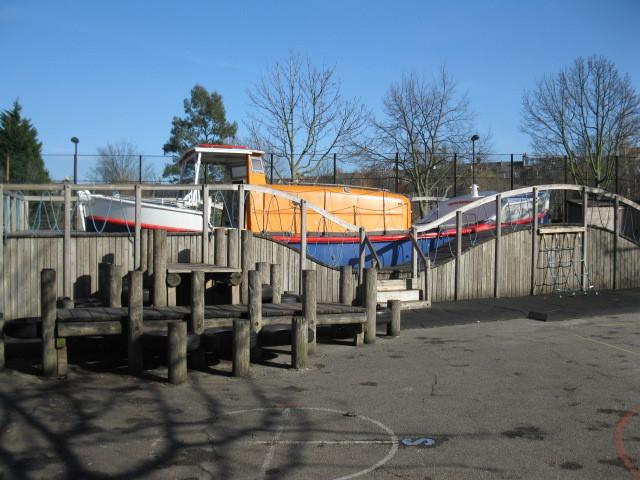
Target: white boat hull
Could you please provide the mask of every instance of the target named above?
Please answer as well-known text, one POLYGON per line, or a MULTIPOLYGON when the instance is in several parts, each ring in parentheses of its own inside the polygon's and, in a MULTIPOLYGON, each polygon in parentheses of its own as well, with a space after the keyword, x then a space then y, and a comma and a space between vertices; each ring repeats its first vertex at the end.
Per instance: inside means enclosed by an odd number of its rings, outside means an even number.
MULTIPOLYGON (((88 201, 83 202, 86 230, 93 231, 120 231, 133 230, 135 226, 135 200, 131 198, 90 194, 88 201)), ((167 203, 143 201, 141 207, 141 227, 149 229, 162 229, 177 232, 202 232, 203 223, 202 211, 178 206, 167 203)))
MULTIPOLYGON (((532 196, 527 194, 515 197, 509 197, 502 200, 501 223, 508 224, 529 223, 533 217, 533 205, 532 196)), ((436 208, 428 212, 425 217, 416 222, 416 226, 430 223, 462 207, 486 196, 493 195, 495 192, 483 192, 477 195, 467 195, 455 197, 439 202, 436 208)), ((492 201, 462 213, 462 225, 470 225, 486 223, 495 223, 496 215, 496 202, 492 201)), ((547 214, 549 209, 549 192, 539 192, 537 200, 538 204, 538 215, 543 216, 547 214)), ((442 224, 440 228, 455 228, 456 222, 455 218, 442 224)))

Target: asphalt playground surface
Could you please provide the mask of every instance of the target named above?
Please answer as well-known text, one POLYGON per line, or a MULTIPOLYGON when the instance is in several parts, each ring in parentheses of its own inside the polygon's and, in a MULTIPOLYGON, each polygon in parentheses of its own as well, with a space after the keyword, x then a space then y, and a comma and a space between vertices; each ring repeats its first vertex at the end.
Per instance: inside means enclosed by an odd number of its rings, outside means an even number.
POLYGON ((45 379, 37 375, 37 360, 20 361, 14 356, 30 347, 8 345, 9 368, 0 373, 0 479, 89 479, 118 478, 189 479, 521 479, 627 479, 640 478, 640 289, 580 297, 542 297, 435 304, 432 309, 403 312, 403 329, 400 338, 385 338, 381 327, 376 344, 354 347, 338 341, 320 345, 305 371, 290 370, 288 348, 271 348, 261 364, 253 365, 251 380, 229 377, 230 363, 221 360, 206 371, 190 371, 187 383, 177 386, 167 385, 162 360, 149 359, 150 369, 143 379, 128 375, 119 348, 96 339, 70 348, 71 371, 65 379, 45 379), (544 311, 549 315, 546 322, 526 318, 528 311, 544 311))

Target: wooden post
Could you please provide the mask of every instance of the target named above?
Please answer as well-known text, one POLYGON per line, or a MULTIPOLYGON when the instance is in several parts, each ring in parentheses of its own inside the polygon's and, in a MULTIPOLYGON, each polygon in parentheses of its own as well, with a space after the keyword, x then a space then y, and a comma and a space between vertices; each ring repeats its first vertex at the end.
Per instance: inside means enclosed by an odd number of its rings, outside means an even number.
POLYGON ((253 264, 252 239, 253 235, 250 231, 244 230, 241 233, 241 257, 242 267, 241 300, 243 304, 247 304, 249 300, 249 283, 248 272, 254 268, 253 264))
POLYGON ((501 234, 502 212, 502 205, 501 194, 496 195, 496 229, 495 233, 496 237, 495 241, 494 260, 494 298, 500 298, 501 270, 501 248, 502 238, 501 234))
POLYGON ((248 272, 249 287, 248 290, 248 297, 249 301, 248 306, 248 316, 251 323, 251 330, 257 333, 260 331, 262 324, 262 293, 261 276, 259 272, 254 270, 248 272))
POLYGON ((109 288, 108 275, 109 263, 101 262, 98 265, 98 296, 101 304, 108 306, 109 300, 109 288))
POLYGON ((168 323, 168 378, 170 383, 175 384, 179 384, 185 382, 187 378, 187 324, 183 321, 173 321, 168 323))
POLYGON ((353 279, 352 266, 350 265, 340 266, 339 289, 339 303, 347 305, 352 305, 354 300, 353 295, 353 279))
POLYGON ((306 316, 301 316, 303 317, 293 317, 291 338, 292 344, 292 367, 296 369, 302 369, 307 367, 308 363, 308 347, 310 346, 308 342, 308 324, 306 316))
POLYGON ((374 344, 376 340, 376 318, 377 296, 377 269, 374 267, 364 268, 365 288, 366 325, 365 332, 365 336, 364 340, 366 344, 374 344))
POLYGON ((10 233, 17 231, 17 220, 16 211, 15 204, 16 206, 15 192, 10 194, 8 199, 9 203, 9 207, 8 211, 9 217, 7 220, 7 225, 8 223, 10 233))
POLYGON ((431 261, 429 256, 427 252, 426 256, 426 260, 424 272, 424 283, 423 287, 424 289, 423 300, 431 303, 431 282, 432 278, 431 273, 431 261))
MULTIPOLYGON (((412 268, 411 272, 412 276, 412 281, 416 283, 418 276, 418 253, 416 252, 415 245, 410 241, 411 249, 411 260, 412 268)), ((417 241, 417 235, 416 228, 412 226, 410 234, 417 241)))
POLYGON ((238 187, 238 213, 237 226, 238 230, 242 231, 245 227, 245 194, 244 187, 241 183, 238 187))
POLYGON ((71 263, 71 187, 69 182, 64 182, 64 224, 63 247, 63 296, 73 298, 71 263))
POLYGON ((530 283, 530 294, 535 295, 536 266, 537 260, 538 220, 538 203, 537 199, 538 191, 538 187, 532 187, 532 226, 531 249, 531 260, 530 283))
POLYGON ((123 305, 121 304, 122 286, 122 267, 118 265, 108 264, 107 267, 107 289, 108 293, 107 302, 107 306, 111 308, 119 308, 123 305))
MULTIPOLYGON (((227 259, 227 266, 234 268, 239 268, 240 266, 239 258, 240 252, 239 248, 240 242, 239 236, 241 232, 237 229, 233 228, 228 230, 227 259)), ((240 303, 240 293, 241 285, 236 284, 230 287, 231 293, 230 303, 235 305, 240 303)))
POLYGON ((201 262, 206 264, 210 263, 209 256, 209 224, 210 208, 209 185, 205 183, 202 187, 203 209, 202 236, 201 262))
POLYGON ((129 272, 128 323, 128 333, 127 337, 128 341, 128 362, 129 370, 134 374, 139 374, 143 369, 143 355, 141 341, 141 337, 143 333, 143 272, 139 270, 129 272))
POLYGON ((461 300, 461 277, 462 243, 462 212, 458 211, 456 213, 456 246, 455 269, 455 287, 454 296, 455 300, 461 300))
POLYGON ((308 353, 311 354, 315 353, 316 349, 317 302, 317 279, 315 270, 305 270, 303 273, 303 316, 305 317, 308 328, 312 331, 313 338, 309 344, 308 349, 308 353))
POLYGON ((189 331, 192 333, 200 334, 204 331, 205 301, 205 293, 204 289, 205 283, 205 276, 203 271, 193 271, 191 275, 191 303, 190 316, 189 331))
POLYGON ((257 262, 256 265, 256 270, 260 273, 261 279, 261 284, 264 285, 270 285, 269 277, 270 275, 270 266, 268 262, 257 262))
POLYGON ((391 317, 390 321, 387 325, 387 335, 395 337, 399 336, 401 327, 401 302, 398 300, 388 300, 387 307, 390 313, 391 317))
POLYGON ((359 254, 358 277, 358 285, 362 285, 364 282, 364 271, 366 263, 365 248, 366 248, 365 241, 365 230, 361 227, 359 230, 359 254))
MULTIPOLYGON (((4 336, 4 317, 2 312, 0 312, 0 370, 4 369, 5 363, 5 357, 4 336)), ((1 191, 0 194, 1 196, 1 191)))
POLYGON ((588 192, 585 186, 582 188, 583 200, 582 225, 584 229, 581 244, 582 251, 581 272, 581 285, 582 291, 586 293, 588 289, 588 271, 587 267, 588 263, 587 247, 588 223, 588 192))
POLYGON ((250 370, 250 345, 251 331, 250 324, 248 321, 241 319, 235 319, 233 322, 233 354, 232 367, 233 375, 239 377, 245 377, 249 376, 250 370))
POLYGON ((146 276, 148 286, 153 286, 153 277, 154 269, 153 271, 154 263, 154 246, 155 230, 148 230, 147 242, 147 271, 146 276))
POLYGON ((272 304, 280 304, 283 290, 282 285, 282 270, 280 264, 270 264, 270 281, 272 289, 272 304))
POLYGON ((619 224, 619 198, 617 194, 614 200, 614 227, 613 250, 613 260, 612 273, 613 279, 612 283, 613 289, 619 289, 618 274, 618 252, 620 231, 619 224))
POLYGON ((299 278, 299 293, 302 294, 303 290, 303 273, 306 268, 307 244, 307 209, 305 200, 300 200, 300 226, 301 224, 300 233, 301 237, 300 248, 299 278))
POLYGON ((56 271, 52 269, 43 269, 41 272, 41 315, 42 361, 43 375, 49 377, 57 375, 57 355, 55 345, 56 307, 56 271))
POLYGON ((227 245, 226 236, 226 229, 219 227, 214 230, 214 264, 221 266, 227 266, 227 253, 226 249, 227 245))
POLYGON ((153 255, 153 267, 154 271, 153 280, 153 304, 157 307, 163 307, 167 306, 167 289, 166 282, 167 260, 167 232, 164 230, 154 230, 153 255))
POLYGON ((227 266, 234 268, 238 268, 240 266, 238 261, 239 253, 239 230, 234 228, 228 230, 227 245, 227 266))
POLYGON ((141 227, 142 195, 141 185, 136 183, 135 188, 135 213, 134 248, 134 269, 141 269, 142 262, 141 257, 141 227))
POLYGON ((139 270, 146 273, 148 266, 148 243, 149 229, 141 229, 140 236, 140 261, 139 270))

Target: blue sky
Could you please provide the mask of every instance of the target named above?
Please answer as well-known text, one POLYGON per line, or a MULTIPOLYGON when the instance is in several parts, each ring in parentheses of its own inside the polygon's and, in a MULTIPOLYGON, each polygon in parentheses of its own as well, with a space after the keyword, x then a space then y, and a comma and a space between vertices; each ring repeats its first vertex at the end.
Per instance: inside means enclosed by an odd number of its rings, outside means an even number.
MULTIPOLYGON (((126 139, 146 154, 159 154, 168 137, 172 116, 182 114, 182 101, 196 82, 222 94, 229 119, 239 122, 241 137, 248 106, 247 91, 273 61, 286 57, 291 49, 309 55, 316 64, 335 65, 345 96, 358 96, 374 113, 380 111, 381 100, 388 86, 410 70, 432 76, 444 64, 467 93, 478 116, 478 131, 492 133, 494 151, 501 153, 529 151, 529 139, 519 131, 522 90, 533 87, 538 78, 570 64, 577 56, 604 55, 614 62, 621 72, 630 74, 635 88, 640 91, 640 58, 637 25, 640 20, 639 0, 578 0, 348 1, 166 1, 112 0, 103 2, 0 0, 0 108, 6 109, 17 97, 39 132, 45 154, 66 154, 72 152, 71 136, 80 137, 79 153, 92 154, 101 146, 126 139)), ((67 157, 46 156, 46 165, 57 180, 73 172, 67 157)), ((80 165, 80 178, 87 176, 89 161, 80 165)))

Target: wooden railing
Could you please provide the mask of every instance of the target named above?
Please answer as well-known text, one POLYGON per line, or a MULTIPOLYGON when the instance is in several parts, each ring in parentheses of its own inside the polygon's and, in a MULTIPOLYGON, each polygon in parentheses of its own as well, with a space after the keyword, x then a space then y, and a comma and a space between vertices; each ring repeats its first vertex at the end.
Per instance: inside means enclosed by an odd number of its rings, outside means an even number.
MULTIPOLYGON (((63 208, 63 276, 64 296, 72 297, 70 242, 72 231, 72 202, 78 199, 72 192, 87 190, 94 192, 131 192, 135 198, 135 224, 133 232, 134 252, 134 266, 139 269, 140 261, 141 214, 144 192, 173 192, 197 189, 190 185, 144 184, 73 184, 66 182, 54 184, 0 184, 0 194, 15 197, 17 192, 59 192, 63 194, 47 197, 52 201, 63 202, 63 208)), ((231 191, 238 192, 238 229, 244 229, 246 195, 250 192, 266 194, 285 199, 298 206, 300 214, 300 233, 301 237, 299 271, 300 281, 298 285, 302 285, 302 273, 307 267, 308 210, 318 213, 326 221, 333 223, 349 232, 360 233, 361 252, 368 246, 371 252, 372 260, 379 268, 382 264, 366 233, 359 226, 349 223, 319 206, 296 195, 260 185, 236 184, 205 184, 197 187, 201 195, 203 212, 211 212, 211 191, 231 191)), ((202 236, 205 241, 211 232, 209 214, 203 214, 202 223, 202 236)), ((202 241, 201 260, 209 258, 209 242, 202 241)), ((366 255, 360 255, 359 278, 363 278, 363 271, 366 265, 366 255)), ((0 235, 4 235, 2 211, 0 208, 0 235)), ((0 244, 0 257, 2 257, 2 248, 0 244)), ((33 196, 34 200, 43 196, 33 196)))
MULTIPOLYGON (((457 300, 462 276, 460 269, 460 259, 462 252, 462 235, 463 225, 462 216, 467 212, 488 204, 495 203, 496 229, 494 274, 494 297, 500 297, 499 279, 502 267, 501 263, 502 213, 502 201, 507 198, 531 194, 533 205, 531 231, 532 237, 530 263, 531 277, 530 293, 534 295, 538 228, 538 206, 537 197, 539 192, 546 191, 572 191, 579 192, 582 199, 582 217, 581 226, 586 231, 588 224, 588 204, 590 195, 596 195, 601 198, 613 200, 614 206, 614 258, 613 263, 614 279, 617 278, 618 243, 621 234, 618 217, 620 204, 625 205, 640 212, 640 205, 620 195, 597 188, 568 184, 549 184, 511 190, 486 196, 465 205, 431 222, 415 227, 415 234, 435 230, 448 223, 455 218, 456 222, 455 289, 457 300)), ((584 255, 581 268, 584 270, 587 260, 586 256, 587 248, 587 234, 581 236, 581 248, 584 255)), ((581 274, 583 291, 587 289, 587 275, 581 274)), ((414 245, 414 250, 420 251, 417 241, 414 245)))

